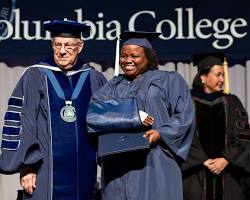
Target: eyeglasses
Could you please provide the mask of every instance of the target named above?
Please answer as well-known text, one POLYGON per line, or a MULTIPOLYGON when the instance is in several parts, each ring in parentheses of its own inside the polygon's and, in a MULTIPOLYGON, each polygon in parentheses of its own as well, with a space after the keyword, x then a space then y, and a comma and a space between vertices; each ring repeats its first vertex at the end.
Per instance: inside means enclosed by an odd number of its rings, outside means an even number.
POLYGON ((70 43, 62 43, 54 42, 52 45, 52 47, 53 49, 58 51, 61 50, 62 47, 64 47, 64 48, 67 52, 71 53, 77 48, 75 47, 81 43, 81 42, 74 43, 68 42, 70 43))

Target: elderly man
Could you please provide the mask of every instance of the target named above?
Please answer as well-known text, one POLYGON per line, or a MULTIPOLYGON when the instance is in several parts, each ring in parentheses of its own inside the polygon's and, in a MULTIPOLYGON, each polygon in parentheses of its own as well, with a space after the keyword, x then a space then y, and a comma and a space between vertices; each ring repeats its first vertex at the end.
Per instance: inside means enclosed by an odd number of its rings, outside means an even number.
POLYGON ((91 141, 86 134, 85 125, 85 116, 89 100, 93 92, 99 89, 106 81, 103 75, 95 70, 88 64, 81 61, 78 57, 84 46, 84 42, 81 39, 81 33, 91 31, 88 25, 66 20, 63 21, 55 20, 44 24, 44 28, 51 33, 52 41, 53 56, 35 65, 29 67, 24 73, 17 84, 8 102, 8 109, 5 115, 1 146, 2 150, 2 154, 0 158, 0 169, 2 173, 20 172, 20 183, 24 190, 22 199, 41 200, 88 200, 93 199, 96 176, 96 160, 95 141, 91 141))

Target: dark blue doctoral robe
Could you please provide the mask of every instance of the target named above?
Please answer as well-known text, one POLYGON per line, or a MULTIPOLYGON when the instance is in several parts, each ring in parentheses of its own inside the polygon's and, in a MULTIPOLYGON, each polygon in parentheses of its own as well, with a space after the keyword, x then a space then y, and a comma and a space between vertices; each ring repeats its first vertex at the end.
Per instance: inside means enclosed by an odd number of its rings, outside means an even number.
MULTIPOLYGON (((91 102, 93 102, 115 98, 119 98, 136 97, 139 109, 154 117, 154 123, 152 127, 160 133, 162 139, 156 145, 152 145, 150 149, 146 149, 115 154, 101 157, 102 173, 102 196, 103 200, 154 200, 182 200, 182 179, 179 161, 186 158, 193 137, 194 123, 194 112, 190 92, 186 83, 180 75, 174 72, 167 72, 156 70, 149 70, 131 82, 121 75, 112 79, 93 95, 91 102)), ((93 136, 99 133, 94 133, 95 123, 87 125, 91 128, 93 136)), ((99 115, 99 113, 93 113, 91 110, 87 115, 87 123, 88 121, 88 116, 94 114, 99 115)), ((123 120, 120 125, 125 128, 123 120)), ((123 117, 126 118, 126 112, 123 117)))
POLYGON ((18 172, 22 168, 30 167, 37 171, 37 177, 36 188, 31 196, 24 194, 23 199, 42 200, 92 200, 94 192, 96 177, 96 154, 95 141, 90 140, 86 133, 86 129, 85 118, 89 101, 93 92, 98 90, 106 81, 103 75, 95 70, 89 65, 78 61, 71 72, 64 72, 58 68, 54 62, 50 59, 36 65, 29 67, 24 73, 15 88, 9 100, 8 107, 5 117, 1 144, 2 154, 0 157, 0 170, 4 173, 18 172), (79 94, 76 99, 72 100, 72 104, 76 110, 76 122, 66 122, 61 118, 60 113, 61 109, 65 106, 65 100, 59 97, 52 83, 47 74, 48 69, 54 74, 67 99, 70 98, 78 82, 80 75, 86 73, 86 78, 79 90, 79 94))

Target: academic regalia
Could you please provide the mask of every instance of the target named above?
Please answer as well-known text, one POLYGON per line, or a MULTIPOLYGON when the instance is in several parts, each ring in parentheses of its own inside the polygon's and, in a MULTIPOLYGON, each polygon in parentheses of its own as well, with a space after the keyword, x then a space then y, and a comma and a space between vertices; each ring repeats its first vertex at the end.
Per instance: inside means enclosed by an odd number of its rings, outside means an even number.
POLYGON ((86 64, 79 60, 71 71, 65 72, 58 68, 52 58, 51 58, 36 65, 29 67, 23 74, 16 86, 8 102, 8 109, 5 115, 2 139, 2 154, 0 157, 0 168, 1 172, 6 173, 17 172, 21 169, 30 167, 37 172, 37 178, 36 187, 32 195, 24 194, 24 199, 41 200, 49 200, 53 199, 68 200, 92 200, 93 196, 96 178, 96 156, 95 141, 90 140, 85 131, 85 117, 90 97, 94 91, 97 91, 106 81, 102 74, 94 70, 90 65, 86 64), (71 98, 75 88, 79 88, 76 92, 75 99, 72 99, 72 105, 75 109, 75 111, 71 109, 71 113, 67 116, 62 109, 65 105, 65 100, 60 96, 60 92, 64 94, 66 98, 71 98), (58 90, 58 85, 62 87, 63 91, 58 90), (50 76, 54 77, 58 82, 54 81, 50 76), (78 81, 82 78, 84 80, 78 81), (70 120, 73 122, 66 122, 70 120))
MULTIPOLYGON (((186 158, 191 142, 193 136, 194 120, 194 112, 189 89, 182 77, 175 72, 167 72, 156 70, 148 70, 130 82, 123 74, 113 78, 92 96, 91 102, 102 101, 110 99, 126 99, 132 97, 136 97, 139 110, 143 111, 154 117, 154 123, 151 128, 159 132, 161 136, 161 140, 155 145, 153 145, 149 148, 134 151, 119 153, 101 157, 102 175, 102 200, 123 200, 127 199, 134 200, 153 200, 151 199, 164 200, 168 199, 175 200, 182 200, 182 190, 181 173, 179 161, 186 158)), ((86 115, 88 123, 88 115, 104 115, 105 119, 105 113, 95 113, 92 111, 86 115)), ((94 135, 99 133, 94 133, 95 124, 93 123, 91 127, 92 133, 94 135)), ((123 112, 124 118, 131 113, 123 112)), ((120 119, 121 126, 122 128, 125 122, 120 119)), ((115 114, 109 111, 111 115, 115 114)))
POLYGON ((247 199, 243 191, 243 186, 240 184, 245 177, 249 176, 250 168, 250 155, 249 157, 250 134, 247 114, 240 101, 235 95, 228 94, 223 94, 222 92, 209 94, 196 90, 192 90, 191 92, 196 109, 196 115, 197 129, 187 160, 182 164, 183 172, 184 198, 186 200, 247 200, 247 199), (220 157, 224 157, 230 163, 219 175, 215 175, 208 170, 202 163, 209 158, 217 158, 220 157))

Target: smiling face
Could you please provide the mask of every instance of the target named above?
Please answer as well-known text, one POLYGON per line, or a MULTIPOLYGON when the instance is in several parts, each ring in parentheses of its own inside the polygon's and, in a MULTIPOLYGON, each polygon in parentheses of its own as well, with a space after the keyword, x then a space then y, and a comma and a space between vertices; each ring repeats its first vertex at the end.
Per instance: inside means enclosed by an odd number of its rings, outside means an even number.
POLYGON ((224 69, 222 65, 214 65, 210 70, 208 74, 204 75, 201 75, 201 79, 204 84, 204 92, 209 93, 220 92, 222 89, 224 82, 224 69))
POLYGON ((136 78, 145 71, 147 70, 148 66, 148 60, 145 54, 144 48, 136 45, 124 45, 121 50, 120 63, 121 67, 128 78, 133 80, 134 79, 136 78))
POLYGON ((68 70, 72 69, 72 68, 76 62, 78 57, 78 54, 82 51, 83 47, 83 43, 80 39, 76 38, 58 37, 54 37, 52 41, 52 46, 54 55, 54 59, 55 61, 58 66, 59 67, 64 70, 68 70))

